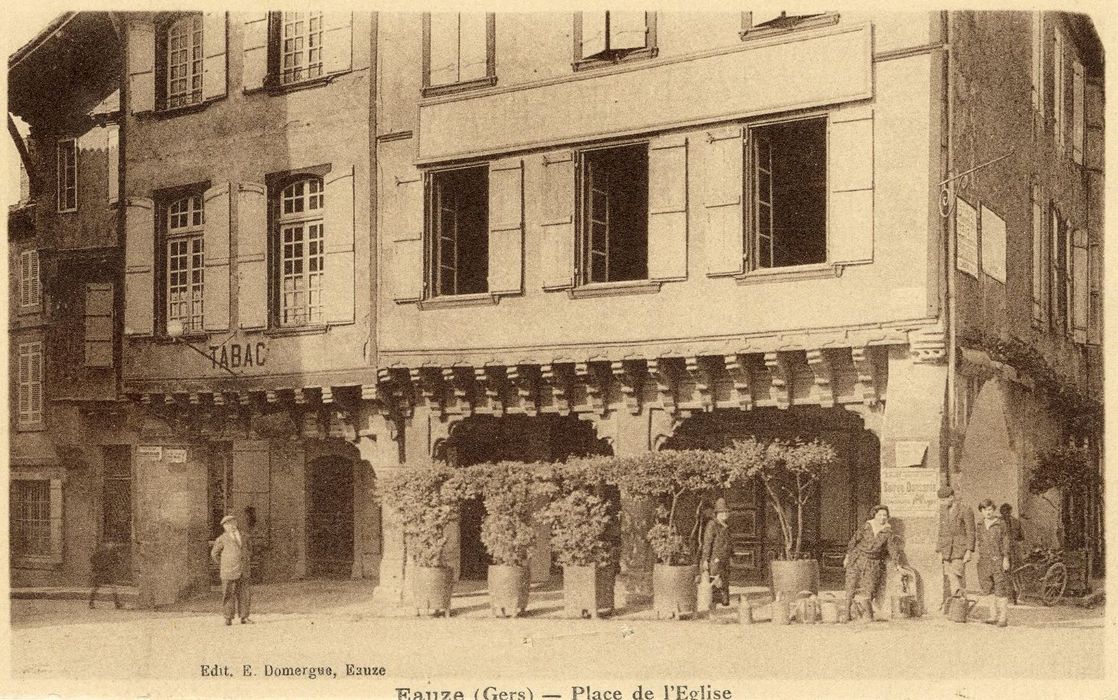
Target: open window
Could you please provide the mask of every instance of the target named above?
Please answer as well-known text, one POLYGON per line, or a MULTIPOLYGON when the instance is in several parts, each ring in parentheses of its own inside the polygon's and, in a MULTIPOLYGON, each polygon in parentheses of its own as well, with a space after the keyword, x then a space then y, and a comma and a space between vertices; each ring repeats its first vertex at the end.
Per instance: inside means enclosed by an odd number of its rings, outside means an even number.
POLYGON ((754 127, 749 132, 751 171, 751 222, 749 255, 752 269, 767 269, 826 263, 827 259, 827 124, 826 118, 813 118, 754 127))
POLYGON ((574 21, 574 66, 576 70, 629 60, 655 57, 657 53, 656 38, 656 12, 615 11, 576 13, 574 21))
POLYGON ((739 34, 742 39, 773 35, 796 29, 823 26, 837 23, 838 15, 834 13, 816 13, 797 15, 791 15, 784 11, 769 11, 765 12, 742 12, 742 26, 739 34))
POLYGON ((648 144, 641 143, 622 146, 584 151, 580 154, 580 187, 579 284, 585 284, 640 280, 648 279, 648 144))
POLYGON ((444 94, 456 91, 495 84, 495 15, 491 13, 429 13, 424 15, 423 74, 423 96, 444 94))
POLYGON ((488 293, 489 257, 489 170, 486 165, 433 172, 429 174, 428 195, 428 297, 440 297, 488 293))

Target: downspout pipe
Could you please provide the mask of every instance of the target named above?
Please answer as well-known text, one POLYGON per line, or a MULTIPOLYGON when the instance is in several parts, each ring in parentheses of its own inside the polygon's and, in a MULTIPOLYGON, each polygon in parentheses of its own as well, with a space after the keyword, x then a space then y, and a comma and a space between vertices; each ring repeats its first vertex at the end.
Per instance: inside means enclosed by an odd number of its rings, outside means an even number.
MULTIPOLYGON (((954 433, 956 422, 956 328, 957 310, 956 287, 957 249, 954 191, 955 182, 950 182, 948 186, 948 206, 943 228, 947 241, 946 270, 946 307, 945 311, 947 368, 945 420, 948 439, 945 469, 945 483, 950 484, 957 460, 954 433)), ((946 94, 946 178, 954 175, 954 79, 955 61, 953 52, 952 11, 943 11, 943 22, 946 58, 946 74, 944 83, 946 94)))

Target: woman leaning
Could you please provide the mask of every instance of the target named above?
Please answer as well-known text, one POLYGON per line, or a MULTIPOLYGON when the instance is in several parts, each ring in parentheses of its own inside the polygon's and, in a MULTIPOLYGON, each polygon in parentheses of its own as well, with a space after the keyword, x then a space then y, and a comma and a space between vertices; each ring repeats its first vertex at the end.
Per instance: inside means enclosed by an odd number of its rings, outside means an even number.
POLYGON ((893 561, 899 573, 903 574, 904 570, 900 563, 897 541, 892 531, 888 507, 876 504, 870 511, 870 517, 854 534, 849 542, 843 564, 846 574, 846 609, 849 620, 859 619, 869 621, 873 620, 872 600, 883 582, 887 557, 893 561))

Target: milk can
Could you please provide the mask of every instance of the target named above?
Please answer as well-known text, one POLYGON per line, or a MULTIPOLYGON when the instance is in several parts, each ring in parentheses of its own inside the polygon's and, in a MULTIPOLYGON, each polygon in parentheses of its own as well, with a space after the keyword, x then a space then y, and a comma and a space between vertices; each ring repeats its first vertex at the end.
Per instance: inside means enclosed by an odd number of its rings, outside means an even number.
POLYGON ((829 593, 825 593, 819 597, 819 609, 821 622, 827 624, 834 624, 839 622, 839 604, 834 595, 829 593))

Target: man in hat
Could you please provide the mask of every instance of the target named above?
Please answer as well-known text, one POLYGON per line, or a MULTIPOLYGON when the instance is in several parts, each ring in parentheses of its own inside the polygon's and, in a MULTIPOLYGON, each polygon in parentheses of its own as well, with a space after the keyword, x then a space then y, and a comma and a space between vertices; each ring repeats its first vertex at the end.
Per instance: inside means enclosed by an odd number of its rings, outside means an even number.
POLYGON ((236 516, 227 515, 220 521, 225 532, 215 540, 211 553, 211 558, 220 565, 220 576, 222 583, 223 601, 223 612, 226 625, 231 625, 234 616, 239 615, 242 624, 252 624, 249 618, 250 608, 250 553, 248 536, 238 531, 236 516))
POLYGON ((724 606, 729 606, 729 565, 732 549, 729 527, 728 528, 729 511, 724 498, 718 498, 715 505, 715 518, 706 526, 703 537, 701 568, 712 577, 712 601, 716 603, 721 602, 724 606))
POLYGON ((940 554, 943 564, 943 568, 948 584, 944 591, 945 601, 948 594, 952 596, 963 595, 965 591, 965 566, 971 559, 975 550, 976 534, 974 513, 961 503, 951 486, 941 486, 937 493, 940 503, 936 552, 940 554))

